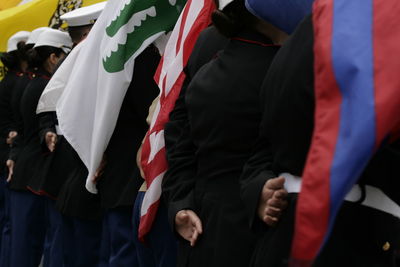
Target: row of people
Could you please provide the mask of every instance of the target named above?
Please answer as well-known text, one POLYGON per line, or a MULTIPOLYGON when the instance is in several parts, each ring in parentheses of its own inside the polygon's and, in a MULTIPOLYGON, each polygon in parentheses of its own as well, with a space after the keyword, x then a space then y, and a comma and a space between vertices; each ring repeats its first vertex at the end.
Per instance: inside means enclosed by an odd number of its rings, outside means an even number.
POLYGON ((132 79, 136 81, 129 86, 116 123, 116 127, 104 155, 103 163, 97 174, 99 194, 95 195, 85 190, 85 182, 88 172, 78 155, 59 130, 56 111, 37 113, 37 107, 41 96, 53 74, 62 63, 72 49, 85 39, 106 4, 101 3, 66 14, 62 18, 69 24, 68 33, 43 27, 35 30, 31 33, 21 32, 10 38, 8 53, 4 54, 2 59, 8 70, 6 77, 1 83, 1 112, 2 136, 7 136, 2 144, 3 163, 7 162, 7 169, 1 170, 4 181, 2 190, 5 194, 3 235, 2 240, 1 266, 28 266, 37 267, 42 260, 45 266, 174 266, 176 261, 176 241, 168 227, 164 238, 156 237, 162 244, 154 251, 142 244, 135 238, 134 231, 139 225, 133 221, 134 207, 140 211, 140 205, 134 205, 139 188, 143 180, 136 164, 136 153, 148 128, 146 120, 150 104, 160 91, 152 78, 160 60, 160 53, 154 45, 150 45, 136 60, 136 64, 132 79))
MULTIPOLYGON (((181 238, 178 253, 178 266, 289 266, 293 238, 296 206, 301 180, 313 134, 315 107, 314 82, 314 31, 312 14, 306 17, 289 37, 274 25, 249 13, 242 0, 219 1, 221 10, 213 13, 213 23, 228 39, 224 45, 209 31, 207 49, 215 45, 216 54, 214 59, 200 68, 183 89, 165 129, 165 138, 169 168, 163 183, 163 193, 168 212, 170 224, 181 238)), ((328 240, 312 266, 320 267, 339 266, 395 266, 400 240, 399 193, 393 188, 398 188, 398 167, 400 147, 400 140, 396 139, 391 143, 386 143, 374 156, 364 171, 358 183, 361 188, 372 187, 378 189, 344 202, 328 240), (377 198, 381 189, 386 200, 391 199, 397 208, 389 209, 384 208, 383 198, 377 198), (375 208, 368 207, 363 201, 366 197, 375 203, 375 208)), ((207 61, 208 53, 194 53, 188 63, 188 72, 201 60, 207 61)), ((311 266, 310 262, 291 262, 297 266, 311 266)))
MULTIPOLYGON (((45 266, 239 266, 288 266, 292 240, 298 191, 291 184, 300 182, 312 138, 315 105, 314 88, 314 37, 312 16, 306 17, 291 35, 248 11, 243 0, 220 0, 212 16, 213 25, 202 32, 185 69, 186 80, 165 129, 166 152, 169 167, 162 184, 163 193, 159 211, 146 245, 137 241, 137 233, 141 202, 144 196, 140 169, 140 145, 148 126, 146 119, 149 106, 159 92, 153 78, 161 54, 152 44, 137 58, 133 77, 118 118, 117 125, 96 175, 99 194, 93 195, 85 190, 87 169, 59 129, 55 112, 36 113, 36 108, 41 94, 52 75, 73 44, 66 33, 45 29, 33 42, 33 48, 21 43, 18 35, 9 43, 14 45, 3 59, 9 73, 0 85, 1 130, 5 156, 10 144, 8 183, 5 188, 9 219, 3 229, 1 260, 9 260, 4 266, 38 266, 43 253, 45 266)), ((396 266, 395 258, 399 245, 400 215, 362 205, 360 201, 345 201, 329 239, 313 265, 318 267, 341 266, 396 266)), ((358 184, 377 187, 396 203, 400 203, 395 177, 398 173, 400 142, 396 140, 387 144, 376 154, 363 173, 358 184)), ((78 36, 84 38, 85 34, 80 27, 78 36)))

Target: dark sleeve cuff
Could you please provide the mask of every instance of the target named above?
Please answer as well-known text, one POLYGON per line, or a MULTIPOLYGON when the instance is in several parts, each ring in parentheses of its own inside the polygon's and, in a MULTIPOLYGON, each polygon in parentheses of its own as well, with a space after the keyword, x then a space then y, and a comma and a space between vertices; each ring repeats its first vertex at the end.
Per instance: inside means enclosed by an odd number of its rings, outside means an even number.
POLYGON ((10 150, 9 155, 8 159, 9 157, 9 159, 14 161, 15 162, 16 162, 20 153, 20 148, 18 147, 12 147, 10 150))

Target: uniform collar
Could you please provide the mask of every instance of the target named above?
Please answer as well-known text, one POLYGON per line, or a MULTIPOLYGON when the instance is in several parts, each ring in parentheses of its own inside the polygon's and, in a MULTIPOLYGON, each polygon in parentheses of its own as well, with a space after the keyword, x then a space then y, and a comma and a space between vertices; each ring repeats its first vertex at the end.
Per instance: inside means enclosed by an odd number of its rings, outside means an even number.
POLYGON ((281 45, 275 45, 271 39, 255 31, 245 30, 247 31, 242 31, 236 35, 237 36, 230 38, 233 40, 256 44, 263 46, 277 46, 279 47, 281 45))
POLYGON ((9 70, 6 72, 11 73, 16 76, 19 77, 23 76, 25 74, 21 71, 17 70, 9 70))
POLYGON ((42 68, 37 68, 39 69, 35 69, 34 72, 28 72, 29 77, 32 79, 36 77, 41 77, 47 80, 50 80, 52 75, 47 71, 42 68))

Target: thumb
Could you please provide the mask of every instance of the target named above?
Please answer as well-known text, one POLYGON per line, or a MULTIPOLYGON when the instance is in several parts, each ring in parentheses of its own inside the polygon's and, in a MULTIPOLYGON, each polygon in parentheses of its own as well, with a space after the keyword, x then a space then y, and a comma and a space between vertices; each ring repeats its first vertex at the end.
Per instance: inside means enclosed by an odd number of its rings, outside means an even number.
POLYGON ((13 174, 13 168, 10 163, 8 177, 7 178, 7 182, 10 182, 13 174))
POLYGON ((181 224, 187 221, 189 218, 188 214, 184 211, 180 211, 176 216, 176 222, 180 224, 181 224))
POLYGON ((268 181, 268 186, 267 186, 269 189, 276 190, 282 189, 284 187, 285 179, 284 177, 277 177, 279 178, 275 178, 268 181))
POLYGON ((50 152, 54 152, 55 148, 55 144, 53 143, 52 142, 49 146, 49 148, 50 152))

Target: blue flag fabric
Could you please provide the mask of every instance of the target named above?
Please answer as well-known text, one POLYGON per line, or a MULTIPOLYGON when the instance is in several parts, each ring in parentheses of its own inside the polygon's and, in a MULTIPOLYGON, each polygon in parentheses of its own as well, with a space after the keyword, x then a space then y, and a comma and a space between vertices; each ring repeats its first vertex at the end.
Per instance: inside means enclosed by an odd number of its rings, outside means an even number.
POLYGON ((248 10, 256 16, 272 24, 287 33, 291 34, 303 18, 311 13, 314 0, 246 0, 246 6, 248 10))
MULTIPOLYGON (((399 140, 400 134, 400 80, 399 76, 400 62, 400 20, 399 15, 400 9, 399 0, 317 0, 313 6, 314 52, 314 72, 315 116, 313 137, 302 177, 301 193, 298 197, 290 267, 310 267, 328 239, 335 224, 335 219, 347 194, 360 188, 356 183, 377 150, 399 140)), ((381 189, 372 185, 365 185, 365 198, 361 197, 360 204, 400 218, 400 209, 397 202, 384 192, 398 177, 393 175, 381 183, 381 189)), ((379 168, 392 170, 395 165, 385 165, 387 161, 379 168)), ((351 215, 345 219, 352 220, 351 215)))

